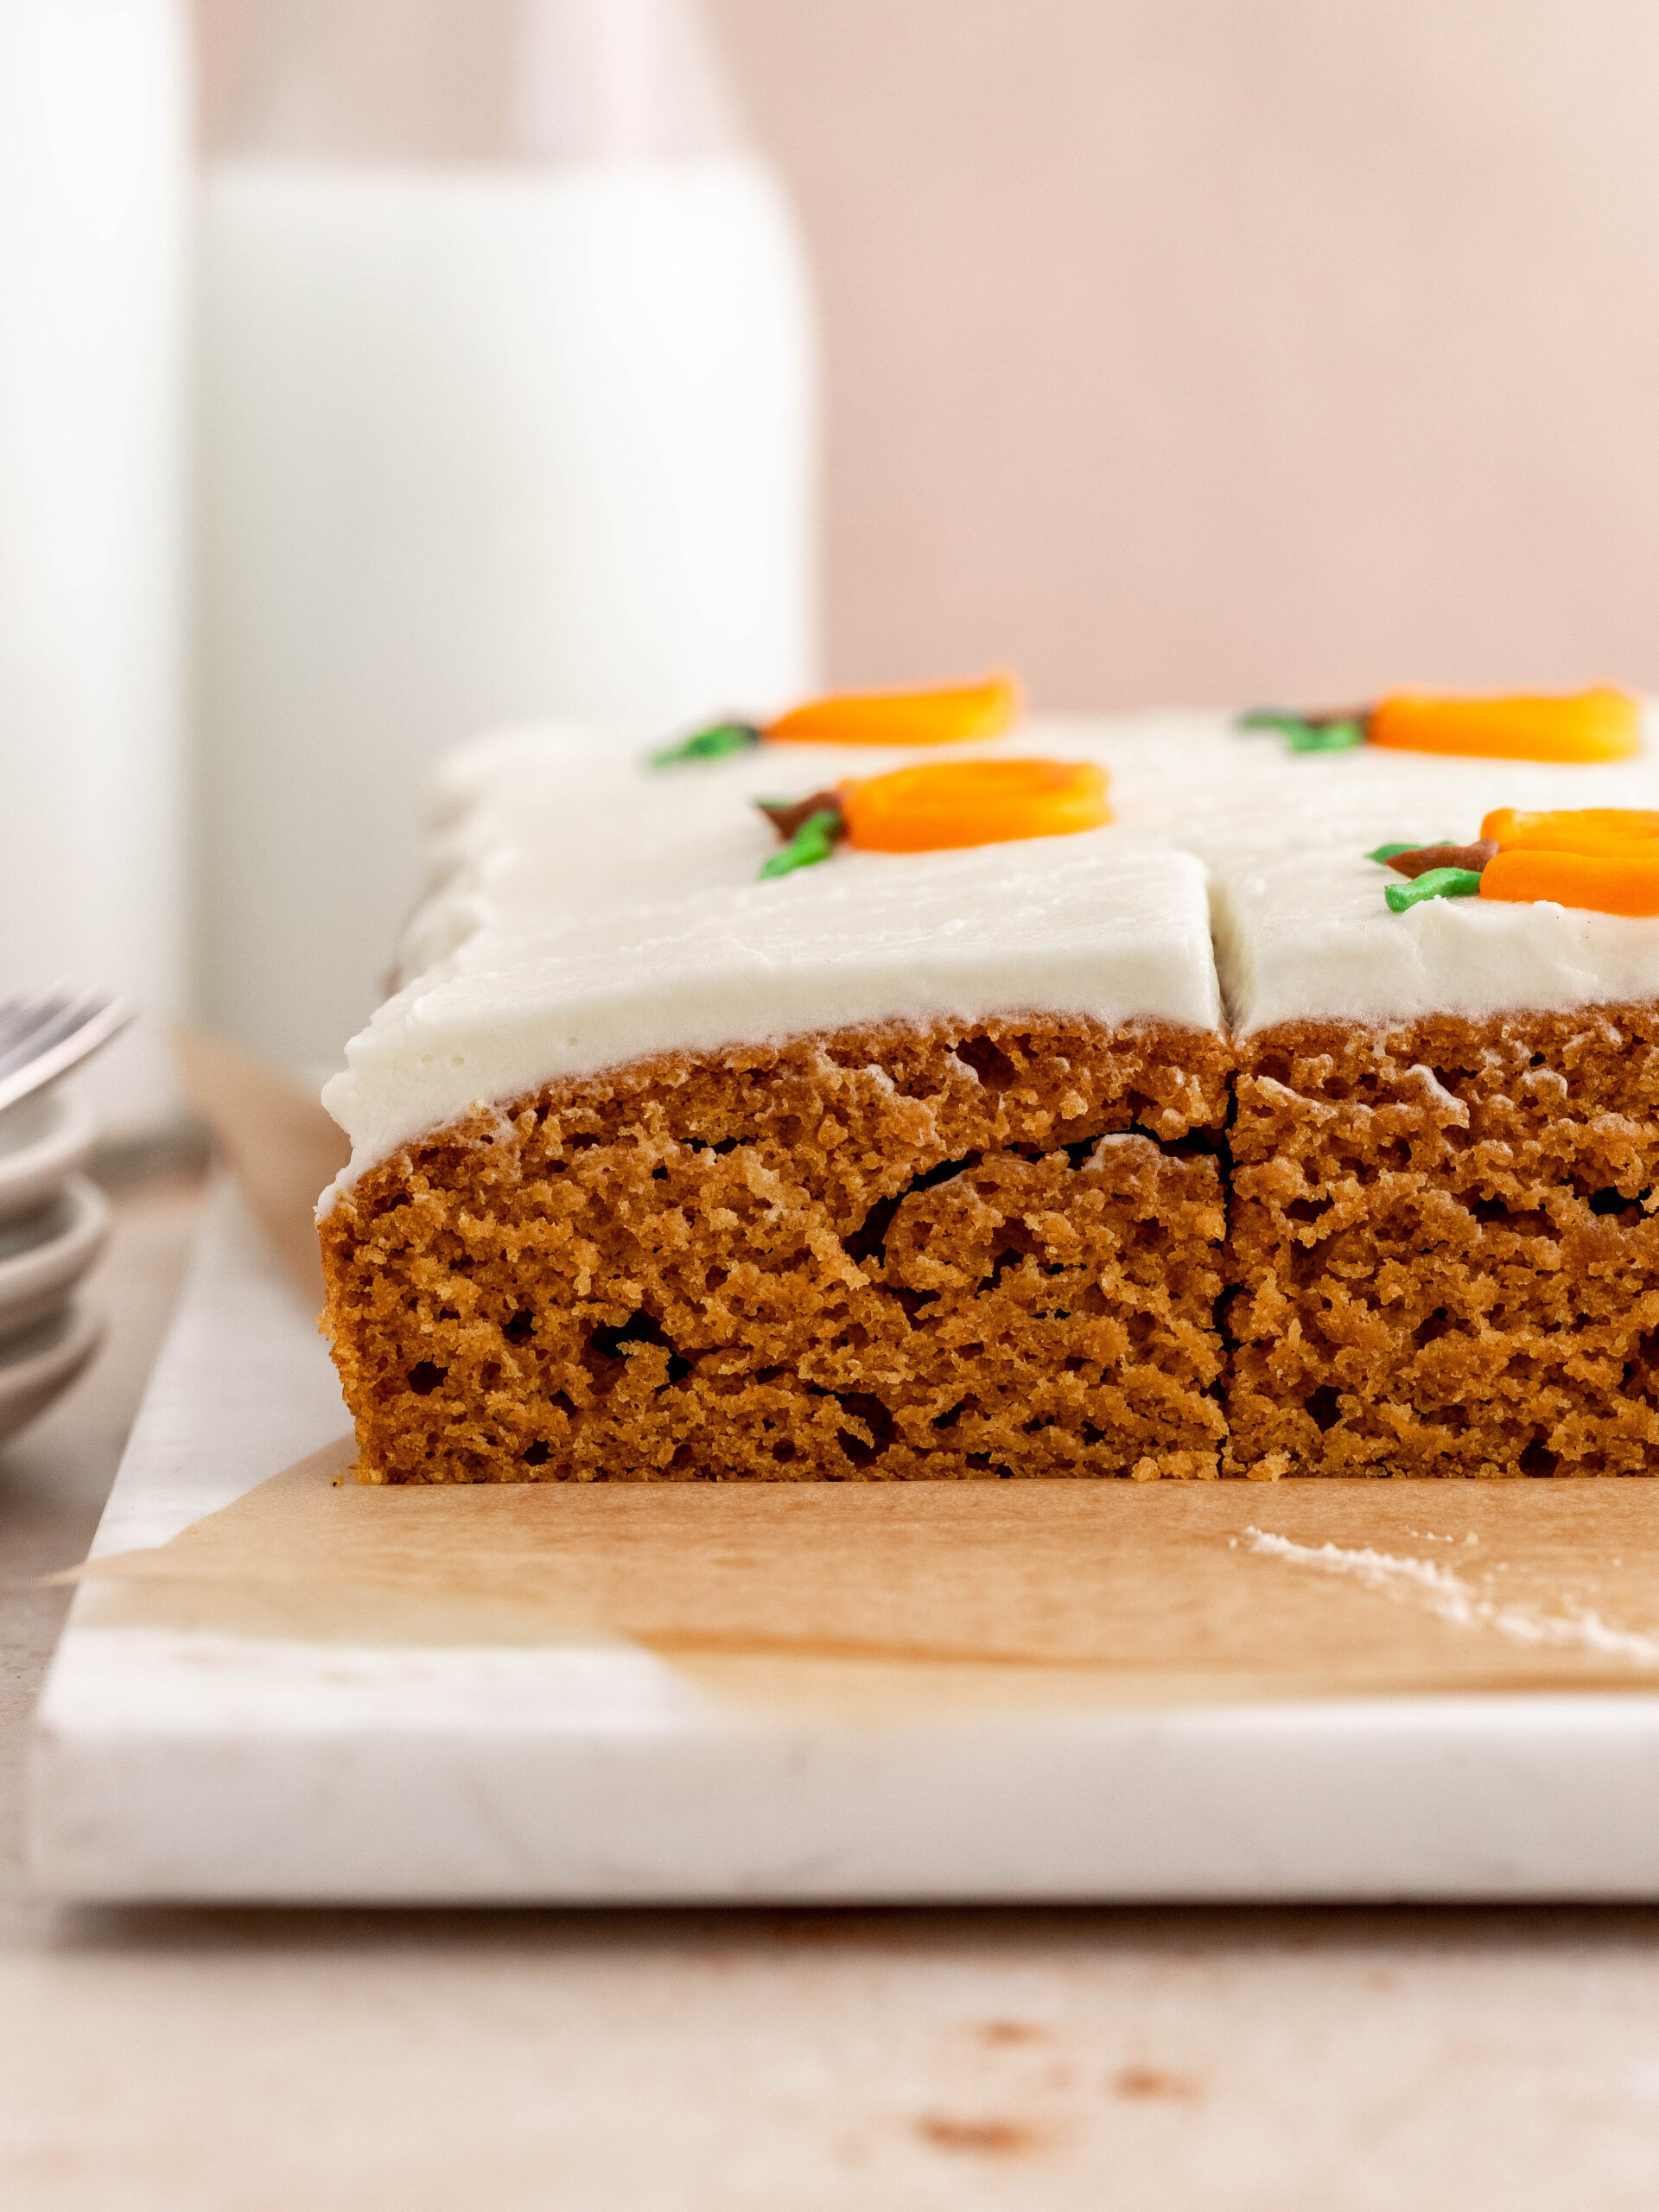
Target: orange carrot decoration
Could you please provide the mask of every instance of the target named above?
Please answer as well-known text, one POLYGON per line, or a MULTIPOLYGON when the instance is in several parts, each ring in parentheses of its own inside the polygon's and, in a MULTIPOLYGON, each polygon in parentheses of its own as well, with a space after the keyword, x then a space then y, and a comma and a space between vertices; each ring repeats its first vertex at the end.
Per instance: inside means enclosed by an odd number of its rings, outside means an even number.
POLYGON ((1659 810, 1603 808, 1530 812, 1502 808, 1485 816, 1481 834, 1503 849, 1514 849, 1578 852, 1641 853, 1654 849, 1659 838, 1659 810))
POLYGON ((1075 833, 1109 822, 1105 771, 1095 763, 1024 759, 940 763, 911 767, 841 785, 839 795, 848 842, 867 849, 903 853, 955 848, 1075 833))
POLYGON ((1637 701, 1615 689, 1601 688, 1571 695, 1479 698, 1401 693, 1382 699, 1370 712, 1366 730, 1369 743, 1382 747, 1436 753, 1567 762, 1599 762, 1632 758, 1641 750, 1640 711, 1637 701))
POLYGON ((1480 897, 1505 902, 1548 901, 1569 907, 1630 916, 1659 916, 1659 813, 1643 810, 1599 809, 1527 813, 1504 809, 1486 816, 1482 835, 1495 839, 1500 849, 1480 875, 1480 897))
POLYGON ((766 741, 894 746, 933 745, 991 738, 1009 729, 1023 709, 1023 693, 1016 676, 1003 671, 973 684, 929 690, 830 696, 798 706, 762 728, 766 741))
POLYGON ((1480 896, 1484 899, 1515 902, 1544 900, 1571 907, 1630 916, 1659 916, 1659 846, 1651 858, 1643 859, 1516 849, 1499 854, 1481 874, 1480 896))

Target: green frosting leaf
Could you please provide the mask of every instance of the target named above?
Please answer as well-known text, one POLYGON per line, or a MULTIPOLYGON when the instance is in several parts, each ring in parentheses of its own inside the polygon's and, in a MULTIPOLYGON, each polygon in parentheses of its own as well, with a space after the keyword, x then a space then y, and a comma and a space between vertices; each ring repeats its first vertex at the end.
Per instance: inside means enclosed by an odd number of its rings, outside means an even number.
POLYGON ((1326 753, 1347 751, 1365 744, 1365 724, 1356 718, 1332 721, 1305 723, 1284 731, 1292 753, 1326 753))
POLYGON ((788 843, 769 856, 760 871, 760 880, 773 879, 830 859, 844 833, 844 824, 838 810, 823 809, 809 817, 797 830, 788 843))
POLYGON ((1479 893, 1481 880, 1480 871, 1451 867, 1431 869, 1412 880, 1385 886, 1385 900, 1389 910, 1395 913, 1402 912, 1411 906, 1430 899, 1474 896, 1479 893))
POLYGON ((1365 743, 1365 723, 1360 717, 1313 717, 1286 709, 1265 708, 1249 710, 1237 717, 1237 727, 1245 730, 1266 729, 1276 731, 1285 737, 1293 753, 1343 752, 1365 743))
POLYGON ((649 755, 649 766, 657 769, 725 757, 753 748, 761 743, 761 731, 757 725, 729 721, 706 728, 649 755))

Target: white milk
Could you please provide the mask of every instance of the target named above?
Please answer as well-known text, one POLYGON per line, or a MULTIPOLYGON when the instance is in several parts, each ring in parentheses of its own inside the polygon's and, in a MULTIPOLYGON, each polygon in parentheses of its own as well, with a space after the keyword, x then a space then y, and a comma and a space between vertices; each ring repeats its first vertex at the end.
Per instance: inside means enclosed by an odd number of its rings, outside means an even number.
MULTIPOLYGON (((0 0, 0 989, 69 977, 118 987, 156 1014, 178 1010, 183 962, 181 899, 183 812, 181 639, 183 246, 188 130, 184 28, 171 0, 0 0)), ((109 1128, 129 1135, 166 1118, 175 1096, 157 1027, 147 1027, 106 1053, 86 1077, 109 1128)))
POLYGON ((791 217, 766 168, 743 156, 563 166, 359 166, 293 159, 219 162, 206 185, 203 286, 206 969, 209 1014, 224 1031, 289 1064, 331 1062, 373 1005, 399 920, 416 893, 420 786, 435 753, 488 722, 531 715, 594 715, 644 741, 724 709, 764 710, 810 688, 814 676, 812 540, 813 385, 809 299, 791 217))

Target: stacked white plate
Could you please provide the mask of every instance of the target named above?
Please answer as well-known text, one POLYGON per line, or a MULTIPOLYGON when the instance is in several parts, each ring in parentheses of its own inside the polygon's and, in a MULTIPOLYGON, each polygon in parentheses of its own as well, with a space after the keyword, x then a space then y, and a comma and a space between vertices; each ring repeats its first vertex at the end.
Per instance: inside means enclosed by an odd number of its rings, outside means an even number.
POLYGON ((88 1362, 102 1335, 102 1317, 93 1306, 74 1294, 75 1287, 102 1250, 109 1230, 109 1208, 100 1191, 79 1171, 92 1150, 96 1128, 91 1112, 72 1091, 59 1088, 35 1094, 0 1113, 0 1443, 10 1438, 45 1408, 88 1362))

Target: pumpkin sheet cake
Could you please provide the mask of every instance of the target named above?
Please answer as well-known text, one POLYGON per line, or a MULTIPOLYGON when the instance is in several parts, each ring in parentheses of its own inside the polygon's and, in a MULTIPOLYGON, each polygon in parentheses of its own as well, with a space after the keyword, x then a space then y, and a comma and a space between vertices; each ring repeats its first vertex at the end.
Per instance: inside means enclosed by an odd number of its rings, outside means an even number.
POLYGON ((724 723, 653 757, 576 729, 506 731, 453 755, 435 789, 431 887, 404 936, 396 988, 324 1094, 354 1152, 319 1207, 333 1344, 368 1481, 1621 1473, 1659 1469, 1659 810, 1637 709, 1615 694, 1485 702, 1402 698, 1353 712, 1019 719, 1010 686, 818 702, 767 728, 724 723))

